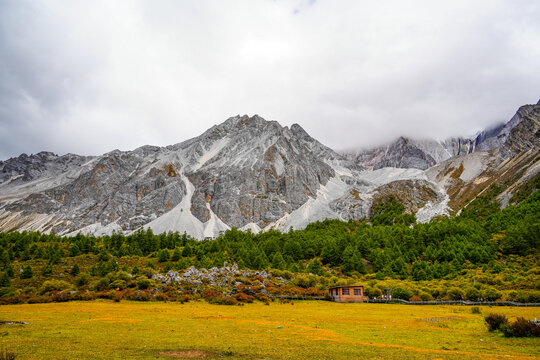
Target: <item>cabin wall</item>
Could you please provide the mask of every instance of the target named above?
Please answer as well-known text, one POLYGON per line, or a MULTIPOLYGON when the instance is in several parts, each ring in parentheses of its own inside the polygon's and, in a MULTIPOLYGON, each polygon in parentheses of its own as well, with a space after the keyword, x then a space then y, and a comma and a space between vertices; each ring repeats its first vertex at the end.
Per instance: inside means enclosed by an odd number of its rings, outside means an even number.
POLYGON ((342 302, 362 302, 367 301, 367 297, 366 299, 363 292, 363 287, 349 287, 351 288, 344 288, 332 289, 330 295, 333 301, 342 302), (360 295, 354 295, 354 289, 360 289, 360 295), (347 289, 349 290, 349 295, 345 294, 347 289))

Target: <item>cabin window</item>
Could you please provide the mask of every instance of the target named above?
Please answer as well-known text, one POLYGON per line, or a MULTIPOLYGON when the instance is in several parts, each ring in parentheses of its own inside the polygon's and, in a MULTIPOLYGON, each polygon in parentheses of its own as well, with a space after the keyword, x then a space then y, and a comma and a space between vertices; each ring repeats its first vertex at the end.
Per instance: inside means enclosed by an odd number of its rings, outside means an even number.
POLYGON ((355 296, 359 296, 363 295, 361 293, 361 289, 354 289, 354 294, 355 296))
POLYGON ((342 289, 342 295, 350 295, 350 289, 342 289))

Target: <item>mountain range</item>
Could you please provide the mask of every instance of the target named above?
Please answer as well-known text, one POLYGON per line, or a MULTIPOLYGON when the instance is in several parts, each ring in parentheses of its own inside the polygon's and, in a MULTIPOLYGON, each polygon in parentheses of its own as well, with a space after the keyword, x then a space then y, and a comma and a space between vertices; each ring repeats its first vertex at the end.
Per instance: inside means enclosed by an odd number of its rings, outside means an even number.
POLYGON ((502 191, 498 198, 503 207, 508 205, 519 186, 539 173, 540 167, 540 103, 522 106, 506 124, 484 131, 472 138, 452 138, 442 141, 413 139, 402 137, 385 146, 357 151, 336 152, 313 138, 298 124, 287 127, 258 116, 234 116, 197 137, 168 147, 144 146, 132 151, 115 150, 100 156, 58 155, 48 152, 20 156, 0 162, 0 231, 39 231, 70 236, 78 233, 102 235, 118 232, 128 233, 150 227, 156 234, 175 230, 198 238, 215 237, 223 230, 235 228, 257 232, 274 228, 283 231, 303 228, 312 222, 329 218, 345 220, 368 218, 375 205, 393 195, 421 222, 428 221, 435 216, 455 214, 492 184, 501 185, 502 191))

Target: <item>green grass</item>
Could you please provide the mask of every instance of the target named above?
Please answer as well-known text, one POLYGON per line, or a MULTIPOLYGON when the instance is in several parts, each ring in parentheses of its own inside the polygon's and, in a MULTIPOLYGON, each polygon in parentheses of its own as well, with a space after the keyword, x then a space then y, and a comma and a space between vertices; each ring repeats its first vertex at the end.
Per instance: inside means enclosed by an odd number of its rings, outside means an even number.
POLYGON ((26 305, 0 306, 0 320, 26 321, 30 325, 0 325, 1 346, 17 353, 21 359, 147 359, 198 358, 261 359, 479 359, 540 359, 540 338, 504 338, 500 334, 488 332, 482 317, 491 312, 503 313, 511 319, 521 316, 528 318, 538 317, 539 308, 480 307, 482 314, 472 314, 469 306, 422 306, 363 304, 341 304, 326 302, 295 302, 294 305, 273 303, 269 306, 258 303, 241 306, 220 306, 198 301, 184 304, 155 302, 150 303, 97 301, 26 305))

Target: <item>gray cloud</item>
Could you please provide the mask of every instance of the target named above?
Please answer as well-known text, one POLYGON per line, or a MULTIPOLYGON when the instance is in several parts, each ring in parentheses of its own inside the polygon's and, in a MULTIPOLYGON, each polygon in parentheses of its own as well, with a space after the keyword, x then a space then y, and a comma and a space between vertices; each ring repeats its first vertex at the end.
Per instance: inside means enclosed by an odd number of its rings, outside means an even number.
POLYGON ((247 0, 229 1, 209 0, 144 2, 140 1, 13 1, 0 1, 0 159, 45 150, 61 153, 100 154, 116 148, 131 149, 145 144, 166 145, 183 141, 236 114, 258 114, 286 125, 298 122, 314 137, 336 149, 374 146, 391 140, 400 135, 439 138, 469 134, 510 118, 520 105, 537 101, 540 94, 540 3, 533 0, 419 1, 298 0, 294 1, 247 0))

